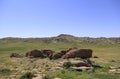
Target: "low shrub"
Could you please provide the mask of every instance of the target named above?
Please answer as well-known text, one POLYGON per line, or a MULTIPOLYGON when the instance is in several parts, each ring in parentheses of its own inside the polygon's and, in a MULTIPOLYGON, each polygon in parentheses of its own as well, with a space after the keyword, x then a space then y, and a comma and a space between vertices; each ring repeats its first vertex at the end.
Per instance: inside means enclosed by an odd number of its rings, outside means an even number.
POLYGON ((31 79, 36 76, 33 74, 34 73, 28 72, 24 74, 19 78, 22 79, 31 79))
POLYGON ((0 75, 4 76, 5 75, 10 75, 11 72, 13 72, 9 69, 0 69, 0 75))
POLYGON ((71 62, 65 62, 63 65, 63 67, 67 69, 71 67, 72 66, 71 62))

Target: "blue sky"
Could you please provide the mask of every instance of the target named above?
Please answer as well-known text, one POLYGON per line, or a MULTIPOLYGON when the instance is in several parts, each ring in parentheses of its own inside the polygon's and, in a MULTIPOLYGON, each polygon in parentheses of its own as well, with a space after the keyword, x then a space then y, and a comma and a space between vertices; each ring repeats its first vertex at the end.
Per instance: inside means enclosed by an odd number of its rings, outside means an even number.
POLYGON ((0 38, 7 37, 43 37, 56 36, 60 34, 69 34, 81 37, 120 37, 120 0, 0 0, 0 38))

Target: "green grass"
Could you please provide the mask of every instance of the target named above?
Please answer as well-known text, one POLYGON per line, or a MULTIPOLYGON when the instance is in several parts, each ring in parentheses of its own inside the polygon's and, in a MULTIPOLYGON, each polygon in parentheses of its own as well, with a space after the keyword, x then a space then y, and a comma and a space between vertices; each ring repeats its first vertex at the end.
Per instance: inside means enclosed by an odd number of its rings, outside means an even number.
POLYGON ((15 71, 5 68, 4 69, 0 69, 0 76, 7 76, 15 72, 15 71))
MULTIPOLYGON (((115 66, 120 64, 120 45, 116 44, 90 44, 68 43, 59 42, 57 43, 46 43, 40 42, 36 41, 38 42, 0 42, 0 63, 4 63, 7 67, 7 65, 9 66, 13 65, 14 67, 14 62, 13 64, 9 63, 9 59, 10 59, 9 57, 11 53, 18 53, 26 55, 25 54, 25 53, 34 49, 50 49, 56 51, 64 50, 72 47, 85 48, 89 48, 93 50, 93 56, 97 56, 100 58, 94 59, 92 57, 92 60, 96 62, 98 64, 104 67, 103 69, 96 69, 94 73, 81 72, 65 70, 65 72, 64 73, 60 71, 55 72, 51 72, 49 71, 51 75, 50 78, 51 79, 54 77, 59 77, 63 79, 120 79, 120 75, 112 74, 108 73, 109 67, 111 66, 115 66)), ((7 74, 10 72, 4 72, 5 73, 3 74, 7 74)), ((0 71, 0 73, 2 74, 3 71, 0 71)))
POLYGON ((55 73, 50 75, 52 76, 48 79, 51 79, 55 77, 58 77, 64 79, 120 79, 120 75, 115 75, 107 73, 97 73, 99 72, 95 73, 97 72, 91 73, 85 72, 71 71, 65 71, 64 73, 59 71, 60 72, 55 72, 55 73))

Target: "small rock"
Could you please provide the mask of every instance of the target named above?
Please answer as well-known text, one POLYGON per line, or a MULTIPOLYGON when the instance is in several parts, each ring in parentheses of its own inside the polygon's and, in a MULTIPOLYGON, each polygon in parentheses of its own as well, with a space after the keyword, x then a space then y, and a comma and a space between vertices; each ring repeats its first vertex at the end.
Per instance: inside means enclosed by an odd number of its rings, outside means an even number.
POLYGON ((63 78, 56 77, 53 79, 61 79, 63 78))
POLYGON ((111 73, 115 73, 116 71, 116 69, 112 69, 108 71, 111 73))

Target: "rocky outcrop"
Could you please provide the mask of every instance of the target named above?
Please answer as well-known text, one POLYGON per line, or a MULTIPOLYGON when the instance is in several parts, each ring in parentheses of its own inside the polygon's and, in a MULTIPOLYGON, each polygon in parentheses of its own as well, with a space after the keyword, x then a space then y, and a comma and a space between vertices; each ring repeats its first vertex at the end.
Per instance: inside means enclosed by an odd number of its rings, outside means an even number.
POLYGON ((66 59, 71 58, 76 58, 77 57, 85 59, 88 58, 92 57, 92 50, 90 49, 80 49, 74 48, 70 48, 67 50, 63 50, 59 52, 55 52, 51 50, 46 49, 42 50, 36 50, 36 49, 26 53, 26 57, 38 57, 45 58, 49 57, 49 59, 55 59, 62 58, 66 59))
MULTIPOLYGON (((94 69, 94 68, 89 62, 85 62, 89 60, 90 61, 89 59, 85 60, 71 60, 67 61, 71 64, 67 64, 71 66, 69 68, 73 70, 80 71, 93 71, 94 69)), ((68 62, 63 62, 65 63, 62 65, 66 66, 64 64, 68 62)))

